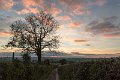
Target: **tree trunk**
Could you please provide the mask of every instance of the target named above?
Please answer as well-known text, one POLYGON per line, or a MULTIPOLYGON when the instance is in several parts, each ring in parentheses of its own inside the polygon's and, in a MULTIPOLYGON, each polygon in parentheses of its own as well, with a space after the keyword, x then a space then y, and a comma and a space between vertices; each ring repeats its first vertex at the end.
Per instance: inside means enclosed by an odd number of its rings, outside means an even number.
POLYGON ((41 63, 41 50, 39 50, 41 49, 37 50, 38 62, 39 63, 41 63))

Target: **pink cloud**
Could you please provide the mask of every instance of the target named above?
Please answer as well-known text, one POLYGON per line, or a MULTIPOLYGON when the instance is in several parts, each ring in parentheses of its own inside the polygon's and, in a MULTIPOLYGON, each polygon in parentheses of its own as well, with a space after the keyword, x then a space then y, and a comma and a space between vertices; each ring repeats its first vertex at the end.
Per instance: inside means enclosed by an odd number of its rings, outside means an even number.
POLYGON ((75 15, 73 14, 77 15, 90 14, 91 12, 88 8, 87 10, 86 2, 85 4, 84 0, 74 0, 76 1, 70 0, 60 0, 60 2, 65 8, 65 10, 69 11, 67 12, 73 15, 75 15))
POLYGON ((105 34, 103 35, 104 37, 109 38, 120 37, 120 32, 115 32, 117 33, 105 34))
POLYGON ((65 20, 63 21, 71 20, 71 17, 66 15, 64 16, 59 16, 55 18, 58 20, 65 20))
POLYGON ((23 4, 28 8, 28 7, 35 6, 39 5, 43 3, 43 0, 22 0, 23 4))
POLYGON ((81 22, 72 22, 68 24, 69 27, 74 28, 80 27, 82 24, 81 22))
POLYGON ((52 2, 50 2, 50 0, 49 1, 44 1, 44 0, 22 0, 23 4, 24 4, 25 8, 22 10, 21 11, 17 12, 18 14, 26 14, 26 13, 38 13, 40 8, 41 9, 46 12, 45 13, 49 13, 52 14, 53 16, 56 16, 63 11, 62 10, 56 7, 55 3, 52 2), (44 5, 43 3, 45 3, 44 5), (32 6, 34 6, 32 7, 32 6), (33 8, 34 7, 34 8, 33 8), (39 7, 39 8, 38 8, 39 7))
POLYGON ((22 0, 23 5, 24 3, 25 8, 20 11, 17 11, 18 14, 23 14, 34 13, 35 14, 39 12, 38 8, 35 8, 44 2, 42 1, 44 0, 22 0), (33 9, 33 7, 34 7, 34 8, 33 9))
POLYGON ((62 12, 62 10, 56 6, 56 4, 52 2, 47 2, 47 3, 41 6, 38 6, 47 13, 49 13, 53 15, 55 17, 62 12))
POLYGON ((97 0, 93 2, 90 1, 88 4, 90 6, 94 5, 103 6, 106 2, 106 0, 97 0))
POLYGON ((16 12, 19 14, 23 14, 34 13, 35 14, 39 12, 40 11, 36 8, 26 8, 22 9, 23 10, 16 12))
POLYGON ((56 7, 52 8, 51 8, 49 13, 50 13, 54 16, 56 16, 62 12, 62 10, 56 7))
POLYGON ((4 10, 8 9, 11 9, 12 8, 14 4, 13 0, 0 0, 0 9, 6 9, 4 10))

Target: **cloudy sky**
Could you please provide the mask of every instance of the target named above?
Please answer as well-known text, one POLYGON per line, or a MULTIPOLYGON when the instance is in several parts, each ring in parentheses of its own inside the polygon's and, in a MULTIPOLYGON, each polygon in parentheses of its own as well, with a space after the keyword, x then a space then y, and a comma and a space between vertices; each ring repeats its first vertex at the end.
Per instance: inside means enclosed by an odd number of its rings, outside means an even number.
MULTIPOLYGON (((70 52, 74 52, 98 54, 120 53, 120 0, 0 0, 0 46, 5 45, 9 39, 10 35, 9 28, 10 30, 10 24, 19 19, 24 19, 25 16, 29 13, 39 13, 39 12, 41 9, 46 11, 52 14, 55 18, 60 24, 60 28, 58 31, 61 37, 60 42, 61 40, 61 45, 59 49, 61 51, 70 52)), ((0 47, 0 52, 7 51, 11 51, 9 50, 4 50, 1 48, 0 47)))

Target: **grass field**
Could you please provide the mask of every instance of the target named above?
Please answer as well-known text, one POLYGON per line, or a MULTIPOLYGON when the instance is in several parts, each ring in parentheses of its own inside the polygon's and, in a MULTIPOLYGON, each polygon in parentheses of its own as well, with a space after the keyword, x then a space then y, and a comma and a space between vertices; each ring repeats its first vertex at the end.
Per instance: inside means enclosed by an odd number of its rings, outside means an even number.
POLYGON ((13 61, 15 62, 8 61, 4 61, 0 62, 0 80, 47 80, 52 71, 56 69, 57 67, 59 76, 60 79, 58 80, 120 80, 120 58, 112 58, 110 59, 105 59, 91 60, 87 60, 89 59, 79 62, 69 63, 62 65, 59 64, 61 63, 52 63, 48 65, 47 64, 43 64, 33 63, 25 64, 20 61, 13 61))
POLYGON ((59 67, 58 72, 59 72, 60 80, 120 80, 120 60, 118 59, 110 59, 108 60, 103 60, 95 61, 83 62, 72 64, 70 64, 59 67))
POLYGON ((51 65, 47 66, 48 65, 42 65, 35 63, 37 64, 24 64, 20 62, 13 62, 15 63, 7 62, 0 62, 0 80, 46 80, 47 79, 49 75, 55 67, 56 66, 51 65))

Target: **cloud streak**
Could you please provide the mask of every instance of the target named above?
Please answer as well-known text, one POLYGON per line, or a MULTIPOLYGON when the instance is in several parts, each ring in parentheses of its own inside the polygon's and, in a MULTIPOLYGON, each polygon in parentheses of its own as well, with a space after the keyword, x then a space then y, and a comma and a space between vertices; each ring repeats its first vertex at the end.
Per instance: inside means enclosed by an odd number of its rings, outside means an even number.
POLYGON ((0 29, 0 37, 10 37, 11 33, 10 32, 5 30, 6 29, 0 29))
POLYGON ((88 42, 88 40, 74 40, 74 42, 88 42))

